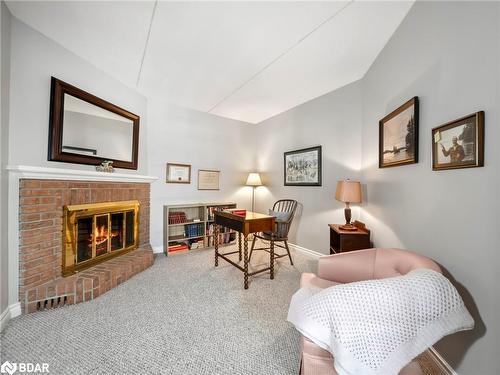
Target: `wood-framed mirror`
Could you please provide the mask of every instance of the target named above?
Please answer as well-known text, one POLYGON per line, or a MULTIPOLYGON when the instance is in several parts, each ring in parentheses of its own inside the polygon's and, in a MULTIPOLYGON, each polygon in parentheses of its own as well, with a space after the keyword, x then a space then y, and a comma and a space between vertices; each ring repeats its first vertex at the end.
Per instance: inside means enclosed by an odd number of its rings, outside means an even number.
POLYGON ((100 165, 104 160, 113 161, 113 168, 137 169, 138 163, 138 150, 140 117, 132 113, 76 87, 52 77, 51 82, 51 96, 49 130, 48 161, 54 161, 93 165, 100 165))

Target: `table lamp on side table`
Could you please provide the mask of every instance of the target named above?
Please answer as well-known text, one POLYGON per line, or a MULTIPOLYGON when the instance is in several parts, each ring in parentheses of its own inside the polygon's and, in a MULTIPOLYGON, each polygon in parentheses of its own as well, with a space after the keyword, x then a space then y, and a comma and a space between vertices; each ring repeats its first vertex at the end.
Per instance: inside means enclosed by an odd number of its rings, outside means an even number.
POLYGON ((252 192, 252 210, 250 211, 254 212, 255 204, 255 191, 256 187, 261 186, 262 186, 262 182, 259 173, 251 172, 253 173, 249 173, 246 183, 247 186, 251 186, 253 187, 252 192))
POLYGON ((356 227, 350 223, 351 219, 351 214, 350 203, 362 203, 362 195, 360 182, 348 180, 338 181, 337 184, 335 198, 337 200, 345 203, 346 205, 344 212, 345 214, 346 224, 339 227, 342 230, 356 230, 356 227))

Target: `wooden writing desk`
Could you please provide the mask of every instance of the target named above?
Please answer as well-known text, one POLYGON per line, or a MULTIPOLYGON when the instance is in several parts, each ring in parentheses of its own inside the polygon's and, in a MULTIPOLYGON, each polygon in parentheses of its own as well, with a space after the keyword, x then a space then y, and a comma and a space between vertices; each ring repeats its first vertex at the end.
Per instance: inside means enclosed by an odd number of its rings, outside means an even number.
POLYGON ((240 270, 244 273, 244 289, 248 289, 248 277, 265 271, 270 270, 270 279, 274 279, 274 241, 271 239, 270 248, 270 266, 250 273, 248 271, 248 245, 247 236, 252 233, 267 231, 273 231, 275 224, 275 217, 253 212, 247 211, 245 217, 222 211, 214 211, 214 237, 215 259, 215 266, 218 267, 218 258, 220 257, 240 270), (227 227, 238 232, 238 251, 221 254, 218 249, 218 243, 219 225, 227 227), (227 255, 239 253, 239 261, 243 260, 243 267, 229 259, 227 255), (243 246, 243 258, 242 255, 242 233, 244 237, 243 246))

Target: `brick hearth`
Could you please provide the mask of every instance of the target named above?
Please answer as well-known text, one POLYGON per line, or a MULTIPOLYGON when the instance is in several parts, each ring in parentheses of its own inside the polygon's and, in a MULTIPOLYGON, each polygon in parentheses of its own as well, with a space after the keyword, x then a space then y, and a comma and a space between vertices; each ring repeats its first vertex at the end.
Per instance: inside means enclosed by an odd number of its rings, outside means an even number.
POLYGON ((40 308, 55 307, 65 304, 72 304, 95 298, 153 264, 153 255, 149 240, 149 217, 150 187, 149 183, 133 183, 21 179, 20 185, 19 230, 20 235, 19 264, 19 296, 23 312, 32 312, 40 308), (63 205, 69 205, 119 201, 136 200, 140 201, 139 228, 139 248, 132 252, 113 259, 72 276, 63 278, 61 274, 62 255, 63 215, 63 205))

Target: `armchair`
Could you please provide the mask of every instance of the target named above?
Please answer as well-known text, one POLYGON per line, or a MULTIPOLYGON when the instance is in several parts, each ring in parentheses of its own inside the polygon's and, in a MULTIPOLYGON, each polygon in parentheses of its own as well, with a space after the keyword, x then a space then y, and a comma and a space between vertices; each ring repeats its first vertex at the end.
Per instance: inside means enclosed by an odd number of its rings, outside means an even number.
MULTIPOLYGON (((415 269, 422 268, 428 268, 441 273, 441 269, 435 262, 428 258, 412 252, 398 249, 384 248, 375 248, 320 257, 318 264, 318 275, 310 273, 303 273, 300 282, 300 287, 312 286, 324 289, 331 286, 339 284, 372 279, 379 279, 403 275, 415 269)), ((333 365, 334 359, 330 353, 316 345, 305 337, 301 337, 301 365, 300 374, 305 375, 337 375, 333 365)), ((422 375, 420 367, 417 362, 412 362, 402 369, 399 375, 422 375)))

